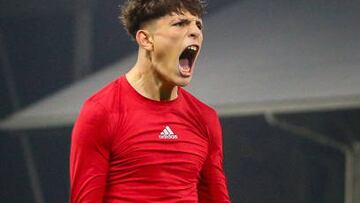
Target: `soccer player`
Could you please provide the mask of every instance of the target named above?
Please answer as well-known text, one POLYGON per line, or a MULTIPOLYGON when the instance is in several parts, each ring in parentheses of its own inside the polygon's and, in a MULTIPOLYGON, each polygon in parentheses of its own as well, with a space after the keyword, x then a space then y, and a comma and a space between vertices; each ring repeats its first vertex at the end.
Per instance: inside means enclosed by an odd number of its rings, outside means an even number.
POLYGON ((230 202, 223 167, 222 134, 218 116, 214 110, 197 99, 182 88, 190 82, 201 47, 203 38, 201 17, 204 11, 204 3, 200 0, 129 0, 122 7, 121 20, 128 32, 138 44, 138 56, 137 61, 128 73, 117 78, 85 101, 73 130, 70 157, 71 203, 226 203, 230 202))

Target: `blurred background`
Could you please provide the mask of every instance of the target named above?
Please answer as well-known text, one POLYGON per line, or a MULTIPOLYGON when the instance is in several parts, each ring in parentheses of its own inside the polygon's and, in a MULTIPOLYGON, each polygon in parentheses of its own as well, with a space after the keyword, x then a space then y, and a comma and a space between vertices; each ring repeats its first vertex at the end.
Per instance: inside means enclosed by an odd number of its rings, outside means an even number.
MULTIPOLYGON (((225 166, 231 198, 234 203, 360 203, 360 27, 358 22, 360 18, 360 2, 356 0, 299 0, 295 1, 283 0, 208 0, 208 11, 204 18, 205 28, 204 32, 205 40, 192 83, 187 89, 196 96, 217 109, 223 125, 225 166)), ((136 45, 124 31, 117 18, 122 1, 70 0, 22 0, 12 1, 0 0, 0 175, 0 202, 29 203, 68 203, 69 189, 69 166, 68 162, 71 130, 82 102, 96 90, 127 71, 135 61, 136 45)))

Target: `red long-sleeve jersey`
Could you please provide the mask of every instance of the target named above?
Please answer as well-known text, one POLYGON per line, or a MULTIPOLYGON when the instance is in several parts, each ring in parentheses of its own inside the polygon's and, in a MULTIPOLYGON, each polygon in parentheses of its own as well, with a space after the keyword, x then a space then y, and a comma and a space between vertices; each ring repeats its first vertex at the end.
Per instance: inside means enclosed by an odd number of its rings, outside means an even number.
POLYGON ((121 76, 88 99, 84 104, 74 127, 72 135, 70 159, 70 171, 71 187, 70 198, 71 203, 193 203, 230 203, 223 169, 222 136, 220 124, 216 112, 198 100, 182 88, 178 88, 178 96, 175 100, 163 102, 148 99, 140 95, 128 82, 125 77, 121 76))

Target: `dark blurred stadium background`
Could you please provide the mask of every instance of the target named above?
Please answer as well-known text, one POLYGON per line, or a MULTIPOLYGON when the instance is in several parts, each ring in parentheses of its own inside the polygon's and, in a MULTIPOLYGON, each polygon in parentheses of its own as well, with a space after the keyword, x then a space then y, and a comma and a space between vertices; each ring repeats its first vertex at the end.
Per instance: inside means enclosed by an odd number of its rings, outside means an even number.
MULTIPOLYGON (((219 106, 224 135, 225 168, 227 173, 230 194, 234 203, 360 203, 360 86, 354 85, 351 90, 357 94, 347 95, 348 100, 340 98, 340 103, 335 99, 327 106, 320 102, 313 106, 305 107, 295 111, 289 111, 276 104, 282 111, 274 112, 257 111, 250 113, 245 113, 232 106, 219 106), (235 110, 229 113, 228 108, 235 110)), ((4 121, 15 112, 29 107, 34 103, 90 75, 101 71, 105 67, 118 61, 136 52, 136 47, 121 27, 117 19, 119 10, 118 6, 123 1, 69 0, 22 0, 12 1, 0 0, 0 118, 4 121)), ((70 136, 72 125, 58 127, 22 129, 1 129, 0 134, 0 202, 13 203, 61 203, 68 202, 69 189, 68 166, 70 136)), ((318 1, 314 2, 306 0, 297 1, 271 0, 274 4, 286 4, 282 9, 290 7, 294 10, 304 9, 304 13, 326 13, 312 22, 305 22, 314 27, 320 27, 337 19, 337 16, 350 16, 345 24, 339 21, 328 34, 345 28, 345 36, 336 36, 334 56, 342 55, 347 46, 353 46, 351 57, 340 59, 352 61, 359 66, 351 71, 359 73, 360 66, 360 48, 358 19, 360 6, 359 1, 318 1)), ((205 21, 223 10, 251 2, 243 0, 209 0, 208 12, 205 17, 205 21)), ((254 1, 247 9, 261 13, 265 11, 258 8, 266 1, 254 1)), ((346 82, 348 78, 339 78, 333 82, 346 82)), ((258 22, 254 19, 253 24, 261 23, 266 26, 266 21, 258 22)), ((232 34, 242 37, 241 32, 232 34)), ((219 22, 228 22, 225 17, 219 22)), ((218 43, 227 40, 221 37, 218 43)), ((276 29, 278 25, 267 25, 276 29)), ((247 16, 257 16, 256 12, 247 16)), ((322 67, 325 73, 328 67, 322 67)))

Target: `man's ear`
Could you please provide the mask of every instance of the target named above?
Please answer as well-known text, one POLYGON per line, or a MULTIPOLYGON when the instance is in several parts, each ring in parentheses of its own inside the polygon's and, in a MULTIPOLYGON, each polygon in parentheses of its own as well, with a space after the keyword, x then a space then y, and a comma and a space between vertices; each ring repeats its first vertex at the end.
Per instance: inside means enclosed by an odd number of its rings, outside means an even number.
POLYGON ((151 51, 153 48, 153 40, 151 34, 146 30, 138 30, 136 34, 136 40, 140 47, 141 47, 149 51, 151 51))

